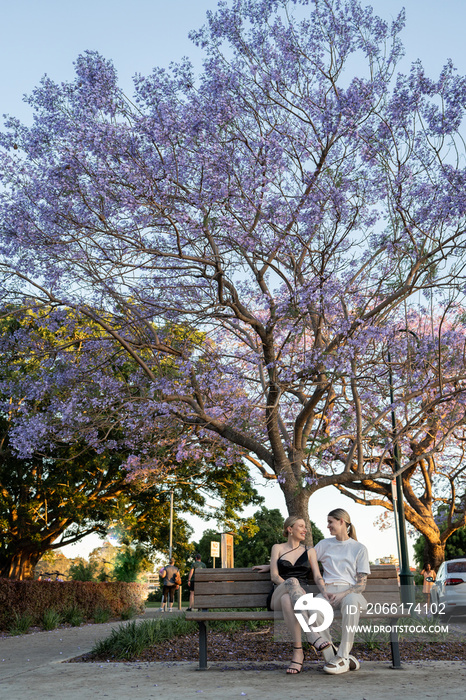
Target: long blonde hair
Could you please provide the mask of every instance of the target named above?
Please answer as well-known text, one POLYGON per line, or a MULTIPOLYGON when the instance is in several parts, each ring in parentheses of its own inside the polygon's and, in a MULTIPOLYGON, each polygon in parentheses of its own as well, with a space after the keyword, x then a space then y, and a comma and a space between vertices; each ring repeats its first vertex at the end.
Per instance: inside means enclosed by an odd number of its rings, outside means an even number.
POLYGON ((357 540, 356 531, 354 525, 351 523, 351 519, 348 512, 341 508, 337 508, 328 513, 328 517, 331 517, 338 520, 342 520, 346 523, 347 527, 347 532, 350 538, 357 540))

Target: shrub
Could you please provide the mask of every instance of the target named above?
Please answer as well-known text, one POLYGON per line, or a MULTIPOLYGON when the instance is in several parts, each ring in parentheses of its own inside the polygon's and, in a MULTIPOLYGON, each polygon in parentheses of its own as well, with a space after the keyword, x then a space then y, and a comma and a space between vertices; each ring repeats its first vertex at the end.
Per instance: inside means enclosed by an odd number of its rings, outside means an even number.
POLYGON ((137 615, 137 611, 135 607, 133 606, 128 606, 128 607, 121 611, 121 619, 124 620, 128 620, 133 618, 137 615))
POLYGON ((66 609, 63 614, 64 621, 70 624, 71 626, 76 627, 80 626, 84 621, 84 615, 82 611, 77 606, 73 605, 66 609))
POLYGON ((0 579, 0 629, 9 629, 13 624, 17 616, 28 614, 32 617, 32 624, 39 624, 42 620, 45 611, 52 609, 62 614, 72 608, 78 608, 83 619, 93 619, 95 610, 99 607, 110 611, 111 617, 119 617, 124 610, 133 607, 137 613, 143 612, 147 588, 145 584, 117 582, 41 581, 0 579))
POLYGON ((98 642, 92 650, 94 655, 118 659, 130 659, 138 656, 145 649, 155 644, 172 638, 191 633, 197 629, 197 623, 186 620, 184 616, 178 616, 168 619, 145 620, 140 622, 134 621, 120 625, 117 629, 113 629, 108 638, 98 642))
POLYGON ((42 618, 41 624, 44 630, 51 630, 57 628, 62 621, 62 617, 59 612, 53 609, 49 609, 44 611, 42 618))
POLYGON ((33 623, 33 617, 28 614, 24 614, 20 615, 17 613, 15 613, 11 622, 11 624, 8 630, 11 634, 18 635, 27 633, 27 632, 33 623))
POLYGON ((111 616, 111 611, 108 609, 103 608, 99 606, 95 609, 93 616, 94 622, 97 623, 107 623, 111 616))

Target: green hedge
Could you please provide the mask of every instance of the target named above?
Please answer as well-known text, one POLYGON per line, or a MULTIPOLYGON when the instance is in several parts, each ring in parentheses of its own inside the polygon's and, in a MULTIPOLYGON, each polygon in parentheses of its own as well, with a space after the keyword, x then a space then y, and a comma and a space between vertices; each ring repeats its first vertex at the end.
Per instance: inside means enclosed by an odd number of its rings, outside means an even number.
POLYGON ((29 580, 21 581, 6 579, 0 579, 0 629, 8 629, 15 617, 27 614, 32 615, 34 625, 42 619, 45 610, 53 609, 62 614, 73 608, 78 608, 86 619, 92 618, 96 609, 108 610, 112 616, 120 616, 122 612, 131 608, 138 613, 144 611, 144 605, 147 594, 147 584, 116 582, 44 581, 29 580))

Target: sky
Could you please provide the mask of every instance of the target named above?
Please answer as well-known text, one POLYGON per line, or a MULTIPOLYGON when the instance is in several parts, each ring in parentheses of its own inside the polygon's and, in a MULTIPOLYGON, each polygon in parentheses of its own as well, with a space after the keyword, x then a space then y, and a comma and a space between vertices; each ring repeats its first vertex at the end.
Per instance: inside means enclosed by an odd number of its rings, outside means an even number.
MULTIPOLYGON (((165 67, 187 55, 199 71, 202 65, 202 53, 189 41, 188 32, 203 25, 206 11, 216 9, 217 0, 83 0, 73 3, 68 0, 17 0, 2 3, 2 19, 0 31, 0 115, 8 114, 28 123, 31 117, 28 106, 23 103, 23 95, 31 92, 44 74, 58 82, 74 79, 73 61, 85 50, 96 50, 113 61, 118 72, 120 84, 129 95, 132 91, 131 77, 136 73, 147 74, 156 66, 165 67)), ((407 52, 401 68, 406 71, 413 60, 421 59, 428 76, 435 78, 450 57, 460 73, 466 74, 466 56, 464 37, 466 22, 466 0, 405 0, 407 25, 402 37, 407 52)), ((382 509, 355 505, 332 487, 318 492, 310 499, 310 517, 325 532, 327 511, 341 506, 350 512, 361 539, 368 547, 370 560, 396 553, 395 528, 381 532, 373 522, 382 509)), ((370 3, 378 15, 389 21, 397 16, 404 3, 397 0, 374 0, 370 3)), ((286 517, 285 504, 279 486, 258 487, 268 508, 279 508, 286 517)), ((62 550, 68 556, 86 556, 101 542, 95 535, 62 550)), ((196 540, 203 530, 214 525, 193 518, 196 540)), ((247 510, 244 514, 251 515, 256 507, 247 510)))

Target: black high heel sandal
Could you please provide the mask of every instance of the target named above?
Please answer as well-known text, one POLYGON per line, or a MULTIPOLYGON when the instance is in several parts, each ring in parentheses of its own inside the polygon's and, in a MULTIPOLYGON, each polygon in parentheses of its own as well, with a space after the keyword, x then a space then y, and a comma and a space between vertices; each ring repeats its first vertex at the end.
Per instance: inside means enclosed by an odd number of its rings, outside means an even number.
MULTIPOLYGON (((301 672, 302 670, 303 665, 304 661, 304 651, 303 653, 303 661, 301 662, 291 661, 289 666, 286 671, 286 674, 291 675, 295 675, 301 672), (293 664, 300 667, 299 669, 292 668, 293 664)), ((302 645, 301 647, 293 647, 293 649, 303 649, 302 645)))

